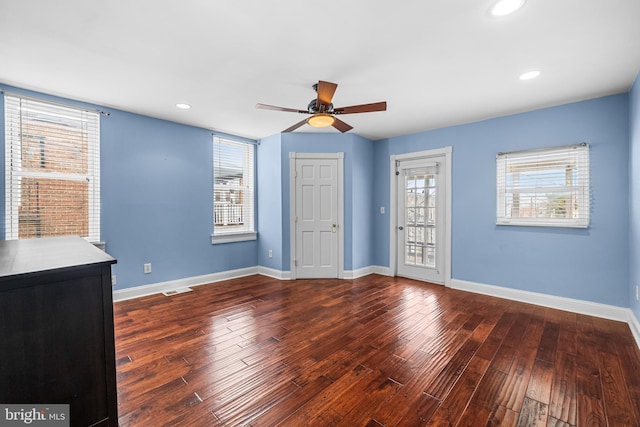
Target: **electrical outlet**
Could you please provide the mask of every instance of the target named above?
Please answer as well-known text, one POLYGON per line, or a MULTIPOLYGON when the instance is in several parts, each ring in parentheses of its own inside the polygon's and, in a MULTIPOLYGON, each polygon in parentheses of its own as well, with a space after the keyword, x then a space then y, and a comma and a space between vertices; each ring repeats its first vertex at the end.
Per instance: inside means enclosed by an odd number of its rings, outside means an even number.
POLYGON ((268 257, 271 258, 272 258, 273 254, 272 250, 269 250, 268 253, 268 257))
POLYGON ((144 274, 148 274, 152 272, 151 263, 145 263, 143 266, 143 268, 144 274))
POLYGON ((111 276, 112 280, 112 285, 115 286, 117 282, 116 280, 116 276, 115 274, 111 276))
POLYGON ((639 288, 638 284, 636 287, 636 301, 640 301, 639 288))
POLYGON ((380 208, 380 214, 385 214, 385 208, 386 207, 382 206, 380 208))

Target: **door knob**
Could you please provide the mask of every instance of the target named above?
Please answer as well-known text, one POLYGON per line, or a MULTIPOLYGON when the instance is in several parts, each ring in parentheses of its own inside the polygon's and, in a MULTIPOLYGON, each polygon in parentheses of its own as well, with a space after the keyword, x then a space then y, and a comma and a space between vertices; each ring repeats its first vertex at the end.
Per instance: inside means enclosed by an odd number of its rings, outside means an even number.
POLYGON ((402 231, 404 229, 403 226, 398 226, 398 230, 402 231))

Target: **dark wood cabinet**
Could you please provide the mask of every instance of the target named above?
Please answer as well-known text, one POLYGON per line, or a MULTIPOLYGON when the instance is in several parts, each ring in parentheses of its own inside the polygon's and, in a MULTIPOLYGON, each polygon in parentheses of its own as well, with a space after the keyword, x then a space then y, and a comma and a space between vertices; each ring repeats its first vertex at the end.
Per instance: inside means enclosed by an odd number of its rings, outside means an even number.
POLYGON ((117 426, 117 410, 111 269, 116 260, 80 237, 55 237, 49 238, 7 241, 0 241, 0 402, 26 404, 70 404, 71 426, 117 426))

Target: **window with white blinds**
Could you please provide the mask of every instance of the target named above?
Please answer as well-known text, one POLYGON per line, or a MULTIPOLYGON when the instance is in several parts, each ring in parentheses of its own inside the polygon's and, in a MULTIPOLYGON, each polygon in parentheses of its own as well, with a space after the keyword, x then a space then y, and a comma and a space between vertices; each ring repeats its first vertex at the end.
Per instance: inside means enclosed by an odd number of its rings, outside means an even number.
POLYGON ((213 143, 213 167, 214 183, 213 187, 214 199, 214 221, 212 243, 221 243, 231 241, 252 240, 256 238, 254 223, 254 144, 233 141, 214 136, 213 143))
POLYGON ((549 226, 585 228, 589 226, 590 210, 589 165, 589 145, 585 143, 571 146, 497 154, 497 225, 549 226))
POLYGON ((72 235, 79 235, 94 243, 100 241, 100 120, 99 113, 25 97, 5 94, 5 119, 6 239, 17 239, 72 235))

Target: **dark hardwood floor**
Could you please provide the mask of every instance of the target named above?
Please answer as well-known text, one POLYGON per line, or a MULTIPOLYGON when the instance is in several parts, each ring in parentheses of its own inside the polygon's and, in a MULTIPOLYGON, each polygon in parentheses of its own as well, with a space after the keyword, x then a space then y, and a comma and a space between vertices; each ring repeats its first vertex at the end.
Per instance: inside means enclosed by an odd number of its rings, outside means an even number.
POLYGON ((191 292, 168 297, 159 295, 115 303, 115 322, 120 425, 125 427, 246 425, 257 426, 403 426, 426 425, 451 426, 640 426, 640 353, 627 324, 449 289, 411 280, 372 275, 355 280, 312 280, 280 281, 262 276, 252 276, 193 288, 191 292))

